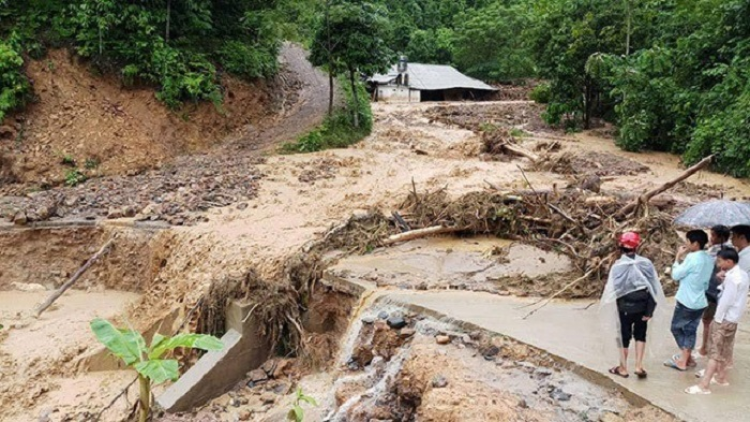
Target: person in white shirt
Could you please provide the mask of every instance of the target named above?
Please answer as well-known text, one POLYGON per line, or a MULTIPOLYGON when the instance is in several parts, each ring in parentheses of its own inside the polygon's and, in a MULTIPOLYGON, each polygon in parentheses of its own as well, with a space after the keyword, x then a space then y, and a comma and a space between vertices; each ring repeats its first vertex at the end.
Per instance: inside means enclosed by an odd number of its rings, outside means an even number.
POLYGON ((740 258, 738 253, 731 249, 725 249, 718 252, 716 262, 724 273, 724 280, 720 287, 721 292, 713 322, 710 327, 711 331, 711 338, 709 358, 704 377, 699 384, 690 387, 684 391, 689 394, 711 394, 710 385, 714 383, 721 386, 728 386, 727 375, 727 365, 731 360, 733 346, 738 324, 746 309, 748 291, 750 287, 750 276, 738 265, 740 258))
MULTIPOLYGON (((710 342, 710 325, 713 320, 717 305, 719 291, 718 287, 722 281, 718 275, 721 271, 716 265, 713 274, 709 283, 709 287, 705 294, 708 302, 708 306, 704 312, 702 318, 703 327, 702 340, 702 345, 697 354, 703 358, 707 358, 710 342)), ((729 241, 731 233, 728 227, 721 225, 716 225, 711 228, 709 232, 709 240, 710 246, 707 250, 708 254, 715 260, 718 253, 721 249, 734 248, 729 241)))

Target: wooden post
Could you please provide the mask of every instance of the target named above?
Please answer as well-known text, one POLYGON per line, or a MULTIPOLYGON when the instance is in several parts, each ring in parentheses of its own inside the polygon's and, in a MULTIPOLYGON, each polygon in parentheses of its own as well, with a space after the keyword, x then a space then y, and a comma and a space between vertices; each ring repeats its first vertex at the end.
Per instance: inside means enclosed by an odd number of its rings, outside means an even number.
POLYGON ((105 253, 109 250, 114 241, 114 237, 103 245, 98 252, 89 259, 69 280, 51 295, 49 296, 47 300, 36 308, 35 315, 37 318, 48 308, 67 290, 105 253))

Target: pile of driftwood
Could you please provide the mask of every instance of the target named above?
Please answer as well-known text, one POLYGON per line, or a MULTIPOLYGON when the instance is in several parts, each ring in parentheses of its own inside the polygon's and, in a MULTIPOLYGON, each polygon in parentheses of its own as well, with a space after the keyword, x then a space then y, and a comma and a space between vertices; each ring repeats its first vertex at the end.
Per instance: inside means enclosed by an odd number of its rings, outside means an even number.
POLYGON ((642 235, 643 243, 640 252, 652 259, 661 271, 673 262, 675 248, 682 242, 672 225, 674 211, 671 203, 660 203, 658 207, 654 206, 654 198, 707 166, 712 158, 708 157, 672 180, 640 196, 630 197, 613 194, 601 194, 582 189, 542 191, 530 190, 515 192, 503 192, 492 187, 484 191, 469 193, 457 199, 450 199, 444 190, 420 193, 414 188, 392 219, 392 227, 402 231, 381 240, 380 245, 389 245, 426 236, 449 233, 489 234, 531 242, 545 249, 554 249, 570 257, 581 276, 553 296, 560 295, 579 283, 589 283, 591 295, 599 292, 610 266, 619 256, 616 239, 623 231, 636 230, 642 235))

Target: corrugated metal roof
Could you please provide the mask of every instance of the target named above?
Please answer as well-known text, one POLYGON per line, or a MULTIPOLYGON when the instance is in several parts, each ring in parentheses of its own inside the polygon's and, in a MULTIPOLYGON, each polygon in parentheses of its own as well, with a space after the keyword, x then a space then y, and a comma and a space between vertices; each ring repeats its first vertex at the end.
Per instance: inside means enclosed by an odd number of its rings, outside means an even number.
MULTIPOLYGON (((409 63, 406 72, 409 76, 408 84, 410 88, 422 90, 440 90, 456 88, 483 90, 490 90, 494 91, 496 89, 480 81, 469 77, 463 74, 451 66, 413 63, 409 63)), ((385 75, 375 75, 369 80, 380 84, 389 83, 395 79, 399 74, 396 65, 385 75)))

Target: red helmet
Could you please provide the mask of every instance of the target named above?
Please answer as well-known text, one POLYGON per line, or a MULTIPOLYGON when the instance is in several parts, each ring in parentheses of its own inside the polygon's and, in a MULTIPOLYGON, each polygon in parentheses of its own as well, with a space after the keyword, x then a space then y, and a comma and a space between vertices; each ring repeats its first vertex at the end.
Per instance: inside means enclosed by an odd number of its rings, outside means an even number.
POLYGON ((629 249, 636 249, 640 243, 641 239, 639 234, 635 232, 626 232, 621 235, 619 239, 620 245, 625 247, 629 249))

